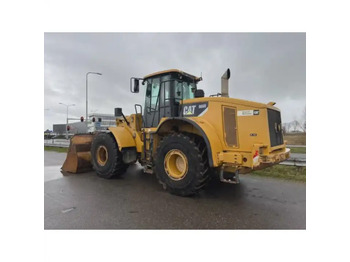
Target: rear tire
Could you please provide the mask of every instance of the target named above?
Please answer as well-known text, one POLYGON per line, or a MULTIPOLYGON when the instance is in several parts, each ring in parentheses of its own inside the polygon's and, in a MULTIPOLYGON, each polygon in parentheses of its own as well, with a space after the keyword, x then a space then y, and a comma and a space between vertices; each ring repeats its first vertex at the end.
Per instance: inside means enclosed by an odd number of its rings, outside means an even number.
POLYGON ((99 133, 94 137, 91 148, 91 152, 93 167, 99 177, 108 179, 122 175, 129 166, 123 162, 122 157, 122 153, 119 151, 117 143, 115 139, 111 133, 99 133))
POLYGON ((167 136, 162 140, 157 150, 157 156, 155 166, 156 174, 159 181, 167 191, 173 194, 183 196, 188 196, 196 194, 207 184, 210 175, 207 154, 207 150, 204 142, 201 137, 189 134, 175 133, 167 136))

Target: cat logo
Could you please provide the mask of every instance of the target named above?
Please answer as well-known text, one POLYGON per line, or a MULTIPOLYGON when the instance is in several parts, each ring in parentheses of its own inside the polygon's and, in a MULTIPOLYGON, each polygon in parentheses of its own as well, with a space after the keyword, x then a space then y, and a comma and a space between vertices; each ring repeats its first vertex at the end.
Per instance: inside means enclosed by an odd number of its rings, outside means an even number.
POLYGON ((183 113, 185 115, 194 115, 195 111, 196 105, 191 105, 189 106, 184 106, 183 113))

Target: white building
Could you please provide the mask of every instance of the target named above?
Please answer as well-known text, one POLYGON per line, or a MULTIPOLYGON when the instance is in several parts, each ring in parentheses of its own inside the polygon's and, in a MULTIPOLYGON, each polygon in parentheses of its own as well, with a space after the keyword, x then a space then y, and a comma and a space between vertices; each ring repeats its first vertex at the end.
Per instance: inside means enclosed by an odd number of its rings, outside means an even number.
MULTIPOLYGON (((77 134, 86 133, 97 131, 105 130, 110 126, 116 126, 116 118, 114 115, 110 114, 98 114, 94 113, 94 114, 89 115, 88 127, 87 128, 86 123, 85 119, 84 122, 79 121, 73 122, 68 122, 69 131, 68 132, 69 135, 77 134)), ((57 135, 62 135, 66 134, 66 124, 54 124, 53 127, 53 132, 57 135)))

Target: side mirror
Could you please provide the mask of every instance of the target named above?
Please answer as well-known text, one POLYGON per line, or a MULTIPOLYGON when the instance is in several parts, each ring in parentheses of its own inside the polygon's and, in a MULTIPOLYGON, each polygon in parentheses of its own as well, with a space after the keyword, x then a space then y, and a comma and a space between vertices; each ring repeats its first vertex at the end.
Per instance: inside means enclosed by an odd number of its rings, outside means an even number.
POLYGON ((123 108, 115 108, 115 114, 114 112, 115 117, 119 117, 123 116, 122 109, 123 108))
POLYGON ((194 97, 197 98, 204 97, 204 91, 201 89, 197 89, 196 91, 195 89, 194 97))
POLYGON ((138 93, 139 91, 139 80, 138 79, 134 79, 134 93, 138 93))
POLYGON ((133 93, 138 93, 139 91, 139 80, 141 79, 132 77, 130 80, 130 91, 133 93))

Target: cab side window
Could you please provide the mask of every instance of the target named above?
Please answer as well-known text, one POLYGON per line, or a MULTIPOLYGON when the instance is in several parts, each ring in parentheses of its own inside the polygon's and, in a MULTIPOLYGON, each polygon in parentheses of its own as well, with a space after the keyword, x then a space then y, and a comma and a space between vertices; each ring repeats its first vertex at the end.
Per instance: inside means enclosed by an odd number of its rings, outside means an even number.
POLYGON ((183 84, 182 82, 176 81, 175 82, 175 101, 178 102, 181 100, 182 100, 183 84))
POLYGON ((146 109, 148 113, 157 110, 159 104, 158 97, 160 89, 160 83, 159 78, 155 78, 157 79, 153 79, 147 82, 146 94, 145 105, 145 109, 146 109))
POLYGON ((152 80, 151 91, 151 109, 152 111, 157 110, 159 103, 159 99, 160 83, 159 78, 156 78, 152 80))

